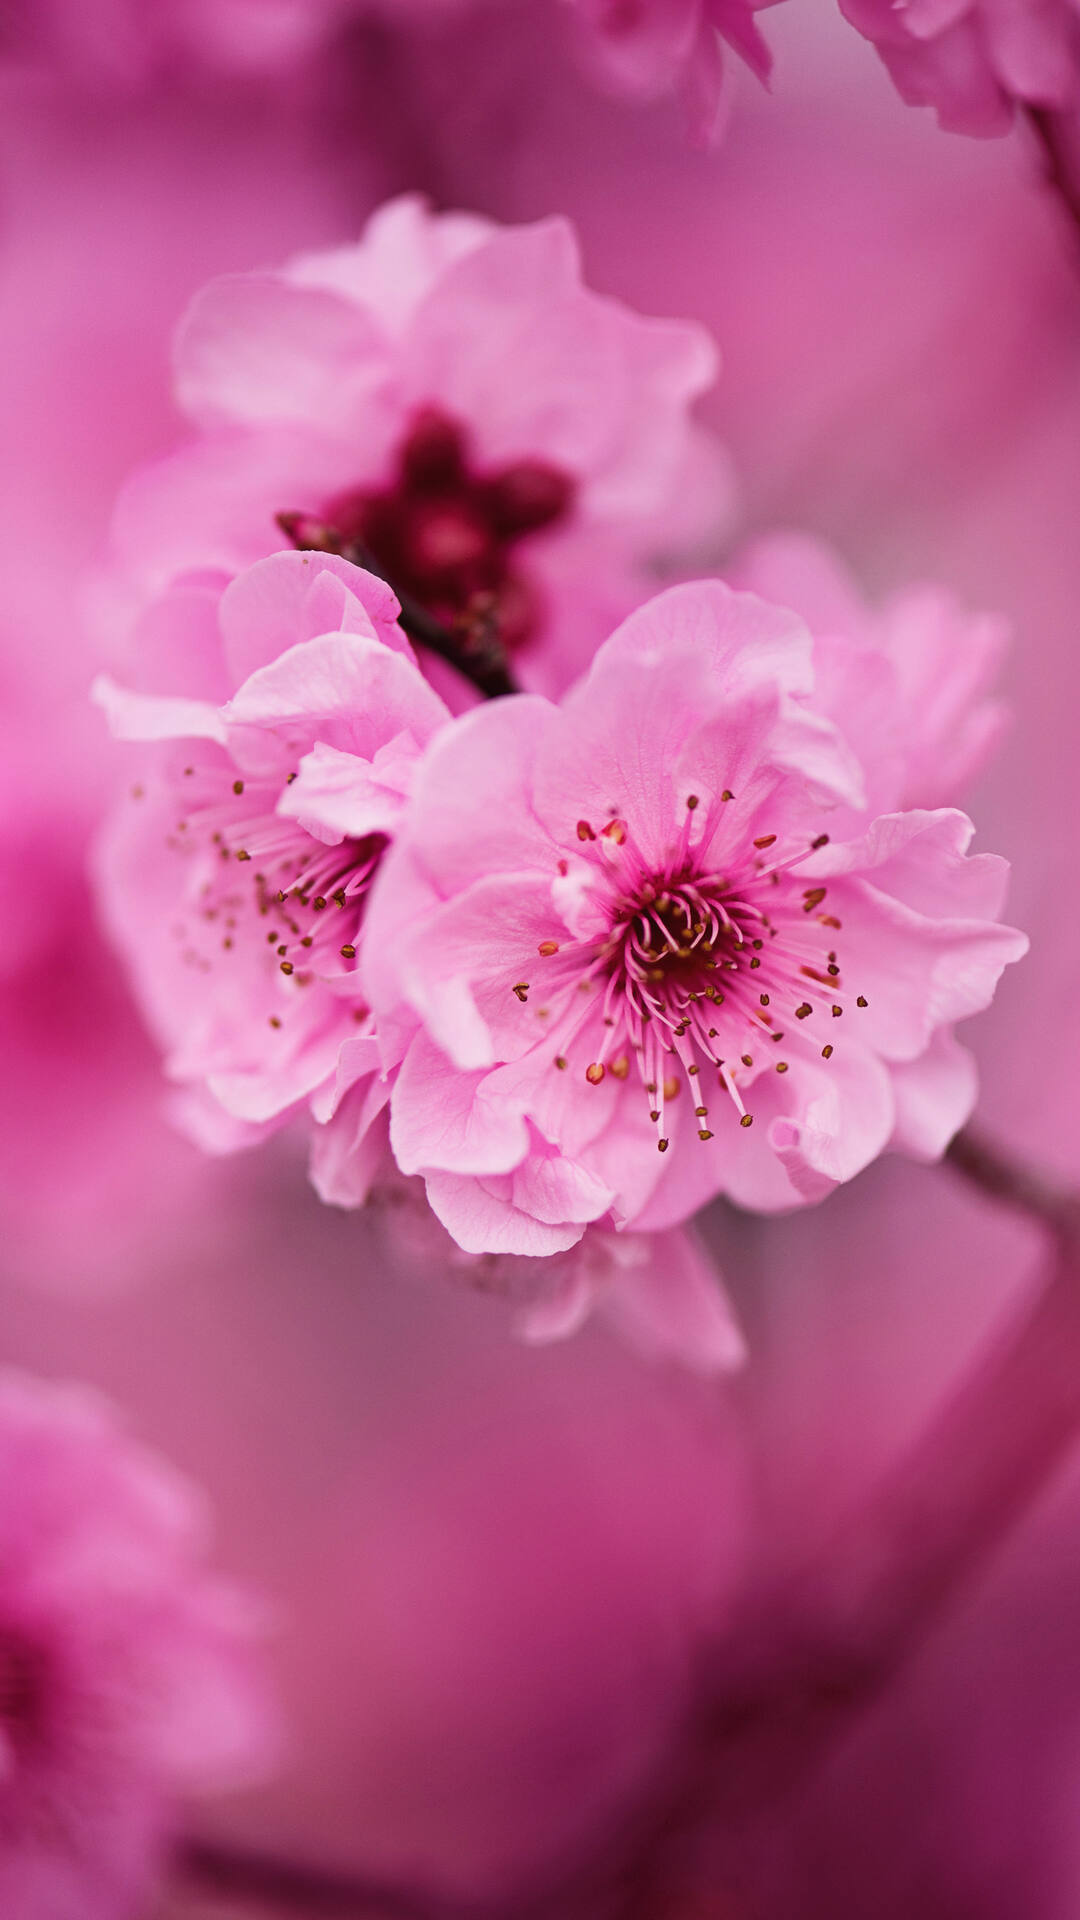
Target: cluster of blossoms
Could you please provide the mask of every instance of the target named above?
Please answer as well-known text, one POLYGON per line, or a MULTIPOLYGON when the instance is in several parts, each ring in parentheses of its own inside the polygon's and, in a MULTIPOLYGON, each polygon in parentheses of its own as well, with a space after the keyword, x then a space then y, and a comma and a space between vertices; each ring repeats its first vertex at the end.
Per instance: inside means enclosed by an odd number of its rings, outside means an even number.
POLYGON ((104 1920, 136 1909, 174 1824, 178 1795, 239 1784, 261 1771, 278 1740, 253 1660, 260 1619, 250 1599, 202 1570, 205 1524, 200 1502, 173 1471, 125 1437, 110 1410, 85 1390, 48 1386, 11 1372, 0 1375, 0 1482, 8 1495, 0 1512, 0 1907, 6 1914, 54 1920, 104 1920))
MULTIPOLYGON (((456 18, 480 0, 148 0, 120 0, 89 10, 75 0, 17 0, 0 23, 0 53, 51 65, 80 80, 130 87, 203 71, 287 80, 318 59, 337 58, 354 23, 372 19, 407 28, 456 18)), ((979 136, 1008 132, 1018 105, 1073 115, 1080 101, 1080 13, 1070 0, 840 0, 844 16, 875 46, 904 100, 935 109, 943 128, 979 136)), ((722 123, 725 88, 724 47, 731 48, 762 83, 768 81, 773 57, 754 16, 778 0, 553 0, 552 13, 565 12, 585 64, 604 86, 632 98, 650 100, 674 93, 682 100, 692 134, 702 142, 716 138, 722 123)), ((485 0, 487 5, 520 6, 524 0, 485 0)))
MULTIPOLYGON (((205 72, 289 81, 314 63, 342 57, 350 27, 372 19, 405 29, 454 19, 480 0, 146 0, 118 0, 89 10, 78 0, 17 0, 0 21, 0 53, 57 67, 76 80, 129 88, 205 72)), ((1080 103, 1080 16, 1072 0, 840 0, 844 15, 877 49, 905 101, 934 108, 943 128, 978 135, 999 135, 1009 130, 1018 104, 1071 115, 1080 103)), ((720 130, 725 86, 723 48, 730 48, 763 83, 768 80, 773 58, 754 16, 778 0, 551 0, 553 17, 564 12, 585 63, 605 87, 639 100, 679 95, 695 138, 710 141, 720 130)), ((485 0, 488 6, 520 6, 524 0, 485 0)))
MULTIPOLYGON (((719 1193, 764 1211, 815 1201, 889 1147, 936 1157, 972 1107, 974 1070, 951 1027, 986 1004, 1024 939, 999 924, 1004 864, 968 853, 971 822, 946 804, 994 739, 1001 711, 984 697, 1002 635, 929 591, 870 612, 819 549, 791 540, 757 548, 732 565, 733 581, 689 581, 645 601, 641 563, 656 525, 692 532, 724 499, 724 463, 687 417, 713 358, 696 330, 639 319, 583 290, 571 237, 562 222, 503 232, 404 200, 377 217, 360 247, 210 287, 181 330, 177 379, 203 437, 131 484, 118 515, 118 580, 138 607, 131 685, 100 685, 116 733, 146 746, 131 800, 116 815, 99 860, 106 915, 167 1061, 187 1127, 213 1151, 248 1144, 302 1112, 312 1128, 312 1178, 324 1200, 357 1206, 391 1168, 423 1180, 433 1213, 467 1256, 565 1257, 593 1227, 587 1264, 545 1300, 542 1320, 574 1321, 595 1292, 596 1249, 618 1232, 668 1233, 719 1193), (533 690, 479 704, 470 682, 407 635, 438 633, 480 684, 492 639, 533 690), (603 638, 617 603, 635 609, 603 638)), ((712 1345, 732 1349, 726 1317, 712 1345)))

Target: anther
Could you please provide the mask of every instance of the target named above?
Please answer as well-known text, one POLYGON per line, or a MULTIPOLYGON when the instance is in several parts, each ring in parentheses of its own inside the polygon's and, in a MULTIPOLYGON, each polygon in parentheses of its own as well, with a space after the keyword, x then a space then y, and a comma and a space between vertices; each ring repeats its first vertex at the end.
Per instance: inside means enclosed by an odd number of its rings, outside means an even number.
POLYGON ((810 1003, 804 1002, 796 1009, 796 1018, 802 1020, 809 1016, 813 1010, 810 1003))
POLYGON ((357 949, 352 943, 343 945, 340 949, 341 956, 348 959, 355 958, 357 949))
POLYGON ((831 1058, 834 1050, 832 1044, 827 1044, 821 1049, 822 1058, 826 1059, 826 1060, 831 1058))
POLYGON ((312 903, 315 910, 320 911, 324 910, 327 904, 326 898, 320 895, 315 898, 312 903))
POLYGON ((621 1081, 628 1077, 630 1066, 629 1057, 624 1054, 611 1063, 610 1070, 613 1076, 621 1081))
POLYGON ((666 1137, 662 1137, 657 1141, 658 1150, 662 1153, 666 1152, 669 1145, 669 1141, 666 1137))
POLYGON ((740 1123, 741 1127, 746 1128, 752 1125, 753 1121, 753 1116, 748 1113, 741 1116, 740 1123))
POLYGON ((712 1132, 703 1128, 698 1130, 698 1137, 701 1142, 708 1142, 713 1136, 712 1132))
POLYGON ((233 793, 239 796, 244 792, 244 783, 242 779, 238 779, 233 782, 233 793))
POLYGON ((245 850, 238 850, 236 856, 238 862, 245 862, 250 861, 251 857, 250 853, 245 850))
POLYGON ((768 834, 755 838, 753 843, 756 849, 764 849, 774 844, 777 837, 775 834, 768 834))
POLYGON ((822 886, 804 891, 804 912, 809 913, 825 899, 827 889, 822 886))
POLYGON ((544 957, 549 957, 559 951, 559 944, 551 940, 545 940, 539 944, 538 953, 544 957))
POLYGON ((566 1058, 562 1056, 556 1056, 554 1063, 558 1070, 566 1070, 568 1063, 566 1058))
POLYGON ((681 1083, 676 1076, 669 1076, 664 1079, 663 1088, 664 1098, 668 1101, 674 1100, 680 1092, 681 1083))
POLYGON ((702 1118, 706 1116, 708 1110, 706 1106, 699 1106, 694 1109, 695 1117, 702 1118))
POLYGON ((294 967, 292 962, 286 960, 280 962, 280 971, 286 975, 292 975, 294 971, 294 967))
POLYGON ((748 1054, 744 1054, 741 1058, 744 1065, 750 1068, 753 1064, 752 1056, 748 1054))
POLYGON ((587 1067, 585 1075, 587 1081, 593 1085, 598 1085, 603 1080, 605 1073, 605 1068, 603 1064, 594 1062, 587 1067))
POLYGON ((587 821, 580 819, 577 823, 577 836, 581 842, 593 841, 596 837, 593 830, 587 821))
POLYGON ((860 1008, 866 1008, 868 1005, 868 1001, 865 996, 859 995, 856 1001, 856 1005, 860 1008))
POLYGON ((280 1018, 278 1016, 274 1015, 269 1017, 269 1024, 272 1028, 279 1029, 282 1023, 280 1018))
POLYGON ((776 1071, 779 1073, 786 1073, 788 1070, 788 1063, 785 1061, 778 1061, 776 1064, 776 1071))
POLYGON ((770 1004, 770 996, 766 993, 759 994, 759 1002, 761 1006, 766 1007, 770 1004))
POLYGON ((840 1005, 834 1004, 831 1007, 831 1013, 834 1018, 842 1016, 843 1009, 840 1005))
POLYGON ((696 810, 699 804, 699 796, 692 794, 687 797, 686 804, 687 810, 691 811, 696 810))
POLYGON ((618 845, 624 844, 627 836, 626 824, 620 819, 614 818, 602 829, 603 835, 618 845))
POLYGON ((734 797, 733 792, 729 789, 724 789, 721 794, 721 802, 730 802, 734 797))
POLYGON ((512 991, 522 1004, 526 1003, 529 989, 529 983, 521 981, 513 985, 512 991))

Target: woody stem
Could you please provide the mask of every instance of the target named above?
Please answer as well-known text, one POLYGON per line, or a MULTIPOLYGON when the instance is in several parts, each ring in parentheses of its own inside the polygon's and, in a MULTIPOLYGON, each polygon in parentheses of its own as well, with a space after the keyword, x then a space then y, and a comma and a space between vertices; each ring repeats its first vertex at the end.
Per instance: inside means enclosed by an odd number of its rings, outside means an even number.
POLYGON ((277 514, 278 525, 297 548, 332 553, 388 582, 400 605, 399 623, 410 640, 446 661, 487 698, 496 698, 520 691, 509 668, 506 653, 492 622, 484 620, 464 622, 458 627, 447 626, 392 581, 367 548, 360 543, 343 538, 337 530, 304 513, 284 512, 277 514))

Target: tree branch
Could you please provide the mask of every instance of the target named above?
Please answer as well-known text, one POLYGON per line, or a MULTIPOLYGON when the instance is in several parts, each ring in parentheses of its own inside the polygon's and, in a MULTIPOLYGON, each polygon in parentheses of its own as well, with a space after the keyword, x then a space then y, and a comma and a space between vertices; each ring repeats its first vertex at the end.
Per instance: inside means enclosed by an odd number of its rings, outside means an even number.
POLYGON ((1048 109, 1026 104, 1023 112, 1041 151, 1044 177, 1073 228, 1075 237, 1080 240, 1080 182, 1074 177, 1059 115, 1048 109))
POLYGON ((333 553, 387 581, 400 604, 399 623, 410 640, 448 662, 487 698, 501 697, 520 691, 509 669, 506 653, 499 639, 494 620, 489 617, 475 618, 450 628, 427 611, 420 603, 401 591, 362 543, 345 540, 335 529, 306 514, 291 511, 277 514, 277 523, 296 548, 333 553))
POLYGON ((188 1878, 234 1898, 260 1898, 279 1912, 369 1920, 561 1920, 603 1912, 617 1920, 648 1920, 682 1911, 678 1889, 689 1884, 687 1864, 700 1837, 734 1830, 745 1817, 775 1807, 817 1766, 911 1661, 958 1593, 969 1585, 1044 1488, 1080 1434, 1080 1198, 1058 1190, 975 1134, 964 1131, 948 1151, 947 1162, 986 1195, 1037 1220, 1050 1237, 1053 1265, 1033 1304, 999 1335, 921 1439, 860 1511, 811 1562, 768 1593, 752 1593, 717 1647, 678 1745, 642 1800, 553 1882, 502 1908, 453 1909, 439 1901, 190 1842, 182 1858, 188 1878))

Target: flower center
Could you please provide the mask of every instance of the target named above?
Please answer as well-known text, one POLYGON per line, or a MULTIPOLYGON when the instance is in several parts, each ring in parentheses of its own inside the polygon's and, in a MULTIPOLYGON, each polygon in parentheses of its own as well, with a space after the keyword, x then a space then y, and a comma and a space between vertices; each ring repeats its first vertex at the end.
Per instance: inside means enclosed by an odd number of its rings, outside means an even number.
MULTIPOLYGON (((742 1092, 765 1071, 787 1074, 794 1054, 833 1058, 835 1026, 852 997, 845 987, 837 943, 842 923, 829 909, 826 885, 805 885, 796 870, 829 836, 784 851, 773 834, 763 834, 719 872, 709 864, 708 832, 696 853, 690 848, 690 822, 698 800, 691 795, 686 829, 666 866, 653 872, 635 851, 623 821, 611 820, 598 834, 582 820, 577 836, 608 900, 609 931, 599 942, 542 942, 538 953, 550 971, 540 979, 556 1069, 567 1071, 572 1044, 583 1029, 595 1034, 598 995, 603 1040, 584 1070, 585 1081, 597 1087, 608 1073, 626 1080, 635 1061, 662 1152, 667 1150, 665 1107, 690 1083, 699 1139, 709 1141, 707 1088, 714 1085, 733 1103, 745 1128, 753 1123, 742 1092)), ((518 1000, 527 1001, 529 982, 514 985, 518 1000)), ((861 993, 853 999, 859 1009, 869 1004, 861 993)))
POLYGON ((344 547, 365 550, 391 585, 451 628, 470 630, 489 623, 502 646, 512 649, 529 641, 542 614, 537 589, 515 565, 517 543, 566 519, 572 504, 575 484, 568 474, 543 460, 522 459, 486 473, 472 466, 464 427, 433 407, 419 410, 398 452, 394 477, 386 488, 349 490, 327 503, 322 516, 344 547))
MULTIPOLYGON (((381 835, 325 846, 297 823, 273 811, 281 788, 275 783, 228 778, 221 768, 184 768, 195 804, 166 837, 167 848, 193 862, 186 894, 190 910, 172 927, 186 963, 204 974, 255 948, 268 971, 294 987, 306 987, 316 978, 335 979, 354 972, 366 895, 386 842, 381 835)), ((282 1014, 268 1016, 271 1027, 283 1025, 282 1014)))

